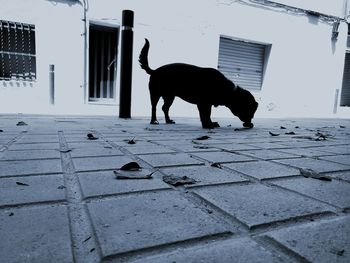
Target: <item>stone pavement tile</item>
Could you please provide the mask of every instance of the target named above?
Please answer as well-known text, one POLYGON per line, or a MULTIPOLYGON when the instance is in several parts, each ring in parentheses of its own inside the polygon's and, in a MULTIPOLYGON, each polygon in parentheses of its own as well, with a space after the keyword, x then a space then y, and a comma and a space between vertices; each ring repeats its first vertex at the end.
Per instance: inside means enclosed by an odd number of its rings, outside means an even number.
POLYGON ((234 239, 222 241, 212 242, 202 245, 198 245, 187 248, 178 248, 175 252, 166 253, 152 257, 139 259, 131 263, 170 263, 174 262, 179 263, 211 262, 212 263, 219 262, 228 263, 232 262, 243 263, 247 262, 252 263, 264 263, 269 262, 273 263, 290 262, 294 261, 287 261, 281 258, 277 255, 275 255, 265 249, 249 238, 241 238, 237 239, 234 239))
POLYGON ((76 171, 89 171, 106 170, 110 170, 117 169, 121 168, 124 164, 134 161, 130 158, 125 156, 106 156, 104 157, 91 157, 73 158, 73 161, 75 168, 76 171))
POLYGON ((180 144, 177 143, 173 145, 172 148, 176 149, 176 150, 188 153, 197 152, 204 152, 217 151, 219 150, 214 147, 216 146, 210 145, 201 145, 190 143, 188 143, 180 144))
POLYGON ((350 168, 350 154, 346 155, 343 155, 329 156, 320 157, 320 159, 329 161, 338 163, 342 164, 349 165, 349 170, 350 168))
POLYGON ((39 174, 62 173, 61 163, 61 159, 50 159, 46 160, 30 160, 8 161, 0 161, 0 176, 10 176, 39 174))
POLYGON ((315 179, 301 177, 303 178, 291 178, 280 180, 272 181, 271 183, 303 194, 314 198, 328 203, 342 208, 346 208, 350 207, 350 184, 348 183, 335 180, 329 181, 323 181, 315 179))
POLYGON ((208 214, 197 207, 184 198, 176 191, 161 191, 157 192, 151 192, 126 196, 121 196, 117 198, 95 202, 93 201, 87 204, 102 252, 103 256, 106 256, 174 242, 196 238, 214 234, 228 232, 228 230, 208 214))
POLYGON ((0 160, 21 160, 46 159, 59 159, 60 157, 60 152, 57 150, 34 150, 36 151, 30 150, 18 150, 14 151, 5 151, 1 157, 0 156, 0 160))
POLYGON ((172 153, 176 152, 168 147, 158 145, 152 144, 154 145, 143 145, 127 146, 123 147, 126 149, 130 152, 134 154, 143 154, 162 153, 172 153))
POLYGON ((204 162, 196 160, 196 159, 190 157, 190 155, 183 153, 174 153, 170 154, 157 154, 143 155, 139 155, 139 157, 154 167, 161 167, 174 166, 189 165, 204 164, 204 162))
POLYGON ((99 146, 97 147, 79 148, 75 148, 71 149, 70 153, 72 157, 84 157, 103 156, 109 156, 120 155, 124 155, 124 153, 117 149, 115 149, 110 146, 105 146, 103 147, 99 146))
POLYGON ((350 182, 350 171, 340 171, 342 172, 328 173, 327 174, 328 176, 341 179, 342 180, 344 180, 350 182))
POLYGON ((12 144, 9 148, 11 150, 36 150, 53 149, 59 149, 59 143, 57 142, 55 143, 34 143, 22 144, 16 143, 12 144))
POLYGON ((210 162, 217 163, 240 162, 243 162, 256 160, 253 158, 249 157, 238 154, 233 153, 229 152, 220 151, 218 152, 207 152, 195 153, 191 155, 201 158, 210 162))
POLYGON ((156 146, 156 144, 152 142, 141 140, 137 138, 134 137, 136 136, 131 136, 126 139, 118 139, 108 140, 110 141, 118 145, 118 146, 127 147, 152 147, 156 146), (127 143, 131 140, 132 140, 136 143, 134 144, 129 144, 127 143))
POLYGON ((21 144, 24 143, 24 144, 31 143, 55 143, 59 142, 59 138, 57 134, 55 135, 32 135, 28 136, 28 135, 21 138, 17 141, 17 142, 21 144))
POLYGON ((350 154, 350 145, 345 145, 347 146, 334 146, 320 147, 320 151, 321 149, 322 151, 336 154, 350 154))
POLYGON ((213 186, 213 187, 193 189, 194 192, 238 219, 250 228, 279 221, 287 220, 294 217, 298 217, 323 212, 330 211, 331 207, 329 206, 305 197, 284 190, 257 184, 249 184, 247 185, 229 185, 213 186))
POLYGON ((168 146, 173 147, 177 145, 184 145, 186 144, 191 145, 195 145, 192 141, 192 140, 185 139, 171 140, 173 139, 169 140, 153 140, 151 141, 160 145, 168 146))
POLYGON ((69 263, 73 262, 72 247, 70 238, 69 221, 66 207, 61 206, 55 207, 35 207, 4 211, 0 211, 0 235, 1 239, 0 252, 0 256, 1 262, 11 263, 24 262, 53 262, 61 263, 65 262, 69 263))
POLYGON ((276 160, 276 162, 282 163, 288 165, 299 168, 306 169, 311 169, 317 172, 331 172, 336 171, 349 170, 350 166, 336 163, 323 160, 308 158, 299 158, 297 159, 290 159, 276 160))
MULTIPOLYGON (((209 136, 210 138, 206 140, 198 140, 195 138, 197 137, 193 138, 194 143, 199 144, 207 145, 218 144, 230 144, 230 142, 225 140, 226 139, 215 139, 210 137, 210 133, 209 135, 205 135, 205 136, 209 136)), ((198 136, 197 138, 200 137, 201 137, 203 136, 198 136)))
MULTIPOLYGON (((101 171, 97 172, 86 172, 78 174, 84 198, 108 195, 127 193, 148 190, 169 188, 169 186, 159 179, 154 176, 152 179, 117 179, 112 171, 101 171)), ((146 173, 150 174, 152 172, 146 169, 146 173)))
POLYGON ((216 184, 225 183, 248 182, 248 180, 240 176, 240 174, 233 171, 232 172, 228 172, 221 169, 212 167, 204 166, 188 166, 186 167, 181 167, 161 169, 161 171, 167 175, 172 175, 181 177, 183 176, 187 176, 197 181, 198 182, 192 185, 188 185, 188 187, 203 185, 216 184))
POLYGON ((260 143, 250 143, 246 144, 248 145, 259 148, 266 149, 280 149, 289 148, 288 146, 284 145, 280 142, 262 142, 260 143))
POLYGON ((72 149, 77 148, 85 148, 83 149, 92 148, 103 148, 106 146, 111 146, 104 141, 100 139, 96 140, 94 140, 88 141, 89 140, 78 142, 72 142, 68 143, 68 147, 72 149))
POLYGON ((323 147, 310 147, 308 148, 299 148, 283 149, 279 149, 278 152, 290 153, 291 154, 297 155, 301 157, 317 157, 331 155, 333 154, 328 152, 328 153, 323 150, 325 148, 323 147))
POLYGON ((293 158, 298 157, 297 155, 288 153, 280 152, 273 150, 262 149, 260 150, 248 150, 243 152, 244 155, 246 155, 262 159, 267 160, 278 159, 293 158))
POLYGON ((231 144, 221 144, 211 145, 214 147, 218 149, 220 149, 231 152, 247 150, 261 149, 259 148, 251 145, 239 143, 233 143, 231 144))
POLYGON ((279 164, 267 161, 258 161, 254 162, 236 163, 226 164, 222 165, 231 169, 253 177, 260 180, 264 179, 291 176, 300 174, 299 170, 294 168, 279 164))
POLYGON ((303 140, 294 139, 292 136, 291 139, 289 141, 281 142, 282 145, 287 146, 284 148, 289 148, 294 147, 292 148, 299 147, 312 147, 323 146, 326 144, 322 141, 313 141, 305 139, 303 140))
POLYGON ((327 263, 332 262, 350 262, 350 217, 347 216, 321 222, 313 222, 303 225, 291 227, 271 232, 267 235, 284 246, 300 255, 309 262, 327 263))
POLYGON ((0 178, 0 206, 12 205, 30 203, 40 202, 61 200, 65 200, 64 181, 62 175, 44 175, 40 176, 30 176, 10 178, 0 178), (28 185, 19 185, 15 183, 18 182, 26 184, 28 185))

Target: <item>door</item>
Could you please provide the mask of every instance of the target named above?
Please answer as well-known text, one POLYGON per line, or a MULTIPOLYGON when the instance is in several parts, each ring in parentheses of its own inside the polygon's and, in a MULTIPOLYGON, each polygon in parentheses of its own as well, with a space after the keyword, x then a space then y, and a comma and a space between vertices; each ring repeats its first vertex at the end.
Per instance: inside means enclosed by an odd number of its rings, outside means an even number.
POLYGON ((89 30, 89 101, 92 101, 106 103, 115 103, 115 89, 117 62, 117 54, 118 38, 119 32, 118 28, 97 25, 91 24, 89 30))

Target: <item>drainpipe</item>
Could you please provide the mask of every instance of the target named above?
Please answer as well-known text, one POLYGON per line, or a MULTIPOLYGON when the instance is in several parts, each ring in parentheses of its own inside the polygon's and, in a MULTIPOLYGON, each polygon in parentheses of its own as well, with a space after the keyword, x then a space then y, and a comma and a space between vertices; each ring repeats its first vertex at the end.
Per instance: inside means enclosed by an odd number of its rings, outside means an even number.
POLYGON ((83 0, 83 7, 84 11, 83 14, 84 30, 84 34, 83 32, 84 38, 84 54, 83 77, 83 81, 84 97, 84 101, 85 105, 87 102, 87 14, 86 16, 87 10, 87 1, 89 0, 83 0))
POLYGON ((131 118, 131 99, 132 77, 132 69, 133 47, 133 30, 132 30, 134 22, 134 12, 130 10, 123 10, 122 15, 122 21, 121 44, 121 59, 120 92, 119 115, 120 118, 131 118))

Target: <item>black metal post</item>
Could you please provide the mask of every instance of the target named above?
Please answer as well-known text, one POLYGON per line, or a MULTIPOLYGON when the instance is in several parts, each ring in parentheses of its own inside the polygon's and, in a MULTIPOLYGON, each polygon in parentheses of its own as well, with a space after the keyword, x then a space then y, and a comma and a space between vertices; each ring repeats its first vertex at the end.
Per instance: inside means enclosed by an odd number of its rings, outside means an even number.
POLYGON ((132 69, 133 47, 133 32, 132 30, 134 22, 134 15, 133 11, 129 10, 123 10, 122 17, 121 47, 121 64, 120 87, 120 93, 119 116, 121 118, 131 118, 131 99, 132 77, 132 69))

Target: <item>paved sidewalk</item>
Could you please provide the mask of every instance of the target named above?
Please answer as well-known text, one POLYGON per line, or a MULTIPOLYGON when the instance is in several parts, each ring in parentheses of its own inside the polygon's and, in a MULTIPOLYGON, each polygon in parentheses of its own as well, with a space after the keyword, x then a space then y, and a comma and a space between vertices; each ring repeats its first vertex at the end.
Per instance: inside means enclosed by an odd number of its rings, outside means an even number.
POLYGON ((176 125, 149 125, 147 119, 137 118, 126 120, 109 117, 54 117, 15 115, 0 115, 0 201, 0 262, 80 262, 129 262, 150 263, 177 262, 350 262, 350 120, 275 120, 257 119, 253 130, 234 130, 242 125, 237 119, 218 120, 222 127, 212 130, 202 130, 198 119, 179 118, 176 125), (119 168, 133 161, 142 167, 136 171, 124 171, 119 168), (98 139, 88 140, 87 133, 98 139))

